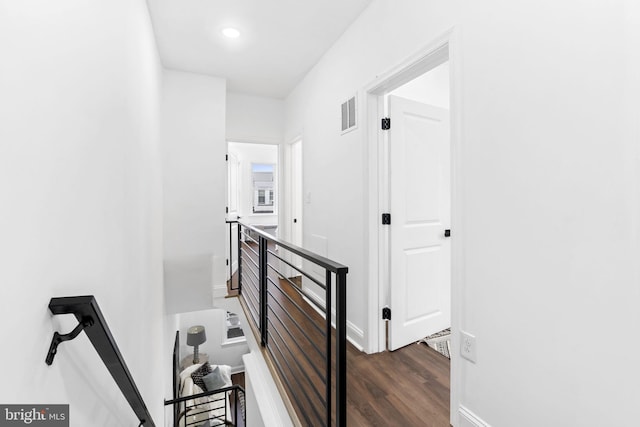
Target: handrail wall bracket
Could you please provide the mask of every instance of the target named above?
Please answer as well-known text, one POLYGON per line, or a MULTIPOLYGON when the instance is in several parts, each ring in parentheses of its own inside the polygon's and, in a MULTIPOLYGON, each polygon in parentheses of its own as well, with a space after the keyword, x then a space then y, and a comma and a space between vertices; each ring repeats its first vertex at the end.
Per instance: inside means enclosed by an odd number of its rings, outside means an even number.
POLYGON ((69 333, 65 334, 61 334, 57 332, 54 332, 46 360, 46 365, 52 365, 55 356, 57 352, 58 345, 63 342, 72 340, 76 338, 84 329, 92 326, 94 322, 92 318, 86 317, 69 333))
POLYGON ((83 330, 110 373, 142 425, 149 427, 155 427, 153 420, 120 351, 94 296, 87 296, 57 297, 51 299, 48 307, 53 315, 73 314, 80 323, 70 333, 62 335, 55 331, 49 350, 46 362, 50 366, 57 351, 57 346, 62 342, 71 340, 78 336, 83 330))

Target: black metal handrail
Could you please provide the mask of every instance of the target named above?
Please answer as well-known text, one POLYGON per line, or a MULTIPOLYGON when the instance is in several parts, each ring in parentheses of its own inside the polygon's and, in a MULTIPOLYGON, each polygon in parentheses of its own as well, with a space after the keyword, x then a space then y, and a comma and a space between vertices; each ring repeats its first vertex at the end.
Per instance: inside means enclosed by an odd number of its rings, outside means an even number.
POLYGON ((238 227, 238 289, 248 312, 248 318, 253 322, 261 345, 266 349, 287 392, 288 397, 297 404, 297 412, 308 425, 331 425, 334 418, 336 426, 346 426, 346 351, 347 347, 346 330, 346 278, 348 267, 271 235, 260 229, 236 220, 238 227), (285 265, 295 274, 324 290, 325 305, 319 304, 301 287, 297 286, 288 275, 278 269, 277 263, 285 265), (298 256, 324 270, 324 282, 282 257, 281 251, 298 256), (313 304, 324 316, 324 321, 316 322, 304 307, 307 302, 313 304), (297 302, 287 293, 295 293, 304 298, 304 302, 297 302), (319 369, 314 362, 324 357, 324 369, 319 369), (331 309, 335 301, 335 335, 331 309), (335 295, 333 295, 333 280, 335 276, 335 295), (335 355, 331 352, 335 338, 335 355))
POLYGON ((233 384, 233 385, 213 390, 207 391, 200 393, 186 396, 169 400, 165 400, 164 404, 166 406, 184 402, 191 400, 197 399, 203 397, 208 397, 214 394, 237 390, 243 393, 245 392, 244 388, 237 384, 233 384))
POLYGON ((156 427, 120 351, 94 296, 74 296, 72 297, 60 297, 51 299, 49 305, 50 312, 55 315, 66 314, 73 314, 80 323, 71 333, 64 335, 55 332, 46 360, 47 365, 52 365, 59 343, 75 338, 83 329, 87 336, 131 407, 138 418, 141 426, 156 427))
POLYGON ((334 273, 348 273, 348 267, 344 265, 300 247, 276 237, 258 228, 244 223, 240 221, 237 221, 239 225, 254 232, 268 241, 286 249, 294 254, 299 256, 317 265, 334 273))
MULTIPOLYGON (((233 422, 231 425, 237 426, 239 418, 238 409, 239 411, 239 393, 245 396, 245 391, 243 387, 237 384, 214 390, 210 390, 195 394, 172 399, 173 400, 165 400, 164 405, 167 406, 172 405, 175 409, 180 407, 182 403, 184 414, 195 415, 207 414, 209 420, 215 420, 223 424, 229 424, 227 410, 227 400, 230 398, 228 392, 233 392, 234 399, 233 414, 233 422), (222 398, 216 400, 222 402, 221 405, 213 409, 223 409, 223 413, 216 415, 210 415, 212 408, 200 407, 203 405, 195 399, 210 398, 218 394, 223 394, 222 398), (191 405, 187 404, 191 401, 191 405)), ((179 418, 180 409, 174 416, 174 425, 177 426, 181 425, 179 418)), ((184 424, 188 426, 192 424, 185 420, 184 424)), ((202 421, 198 421, 197 424, 200 425, 202 421)), ((210 403, 216 401, 208 401, 210 403)))

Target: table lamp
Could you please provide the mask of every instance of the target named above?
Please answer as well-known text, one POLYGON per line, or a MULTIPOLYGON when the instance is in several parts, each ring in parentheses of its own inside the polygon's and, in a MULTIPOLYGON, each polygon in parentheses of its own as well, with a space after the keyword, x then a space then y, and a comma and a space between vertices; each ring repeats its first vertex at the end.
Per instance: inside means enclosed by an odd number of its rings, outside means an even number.
POLYGON ((189 327, 187 334, 187 345, 194 346, 194 352, 193 363, 195 364, 199 363, 199 345, 203 344, 206 340, 206 335, 204 326, 200 325, 189 327))

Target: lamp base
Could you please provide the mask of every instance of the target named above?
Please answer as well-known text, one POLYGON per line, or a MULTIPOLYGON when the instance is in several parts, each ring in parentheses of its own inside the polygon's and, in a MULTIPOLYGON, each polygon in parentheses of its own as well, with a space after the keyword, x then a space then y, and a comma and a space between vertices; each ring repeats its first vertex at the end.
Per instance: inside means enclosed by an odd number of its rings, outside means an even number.
MULTIPOLYGON (((193 360, 193 354, 188 354, 188 355, 182 358, 180 362, 180 369, 183 370, 190 366, 194 365, 193 360)), ((199 353, 199 362, 197 363, 202 363, 209 362, 209 358, 208 354, 204 353, 199 353)))

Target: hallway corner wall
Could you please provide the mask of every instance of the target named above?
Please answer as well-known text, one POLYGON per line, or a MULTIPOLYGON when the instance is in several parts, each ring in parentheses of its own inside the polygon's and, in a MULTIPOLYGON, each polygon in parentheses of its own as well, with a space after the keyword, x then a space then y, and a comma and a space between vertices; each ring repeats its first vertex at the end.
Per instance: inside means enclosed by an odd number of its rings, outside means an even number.
POLYGON ((48 309, 50 297, 94 295, 156 425, 163 425, 163 391, 162 357, 154 357, 162 351, 163 296, 162 285, 162 194, 159 125, 161 66, 145 0, 115 0, 107 2, 25 0, 21 1, 0 1, 0 122, 0 259, 0 334, 3 344, 0 361, 3 371, 0 404, 69 404, 71 425, 105 427, 138 425, 136 417, 84 333, 72 341, 61 344, 51 367, 44 362, 54 332, 67 333, 78 324, 72 316, 53 316, 48 309))
POLYGON ((284 139, 284 100, 280 99, 229 92, 226 101, 226 137, 227 141, 258 143, 281 144, 284 139))
POLYGON ((163 74, 162 127, 164 201, 164 270, 167 312, 174 313, 212 308, 214 294, 226 293, 225 243, 226 239, 225 212, 226 201, 225 126, 226 81, 221 78, 179 71, 165 70, 163 74))

